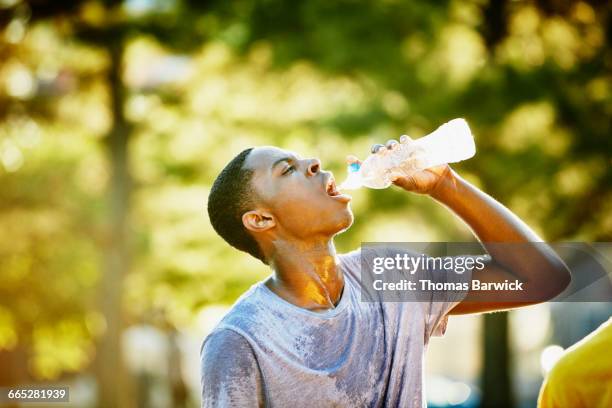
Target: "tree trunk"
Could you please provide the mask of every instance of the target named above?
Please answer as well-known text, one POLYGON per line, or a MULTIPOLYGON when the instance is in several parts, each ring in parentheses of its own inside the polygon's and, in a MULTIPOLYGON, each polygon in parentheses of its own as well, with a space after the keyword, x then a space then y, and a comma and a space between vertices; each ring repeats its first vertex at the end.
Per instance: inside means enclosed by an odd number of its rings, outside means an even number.
POLYGON ((107 328, 97 347, 96 375, 98 386, 98 406, 103 407, 133 407, 129 377, 122 362, 121 336, 124 324, 122 309, 123 283, 125 275, 129 269, 128 221, 131 181, 128 166, 128 142, 131 130, 123 114, 125 91, 121 78, 121 68, 123 53, 123 42, 121 37, 110 36, 107 43, 110 55, 110 64, 108 78, 113 125, 105 140, 111 172, 110 182, 108 188, 108 238, 104 243, 103 266, 103 273, 100 286, 100 307, 106 321, 107 328))
POLYGON ((178 341, 178 332, 173 326, 167 334, 168 344, 168 377, 171 390, 172 404, 173 408, 185 408, 188 404, 189 393, 182 374, 182 356, 178 341))
POLYGON ((511 360, 508 333, 508 313, 504 312, 484 315, 484 358, 482 382, 483 395, 482 408, 509 408, 514 406, 511 376, 511 360))
MULTIPOLYGON (((13 350, 0 350, 0 387, 4 387, 19 386, 24 387, 33 383, 27 369, 27 365, 28 357, 25 350, 22 345, 17 345, 13 350)), ((4 408, 14 408, 19 407, 19 404, 15 403, 0 404, 4 408)))

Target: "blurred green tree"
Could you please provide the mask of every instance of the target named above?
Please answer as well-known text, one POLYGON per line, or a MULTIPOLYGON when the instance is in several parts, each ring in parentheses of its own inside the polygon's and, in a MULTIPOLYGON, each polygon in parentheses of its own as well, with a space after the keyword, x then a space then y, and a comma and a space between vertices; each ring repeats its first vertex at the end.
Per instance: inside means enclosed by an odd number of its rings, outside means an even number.
MULTIPOLYGON (((322 157, 334 171, 341 169, 344 153, 366 153, 367 145, 404 133, 419 136, 452 117, 466 116, 477 138, 478 157, 459 166, 464 175, 526 219, 547 240, 610 240, 612 234, 611 175, 610 7, 603 1, 470 2, 312 1, 80 1, 58 2, 37 0, 4 2, 0 11, 3 34, 0 65, 6 85, 0 95, 0 160, 5 171, 0 173, 1 237, 2 299, 0 306, 0 359, 10 368, 2 382, 24 382, 15 376, 30 358, 34 371, 47 378, 86 366, 95 338, 100 406, 130 405, 119 397, 132 394, 117 387, 122 370, 120 336, 125 321, 155 321, 158 311, 175 326, 194 319, 203 305, 231 301, 266 270, 222 244, 201 215, 207 189, 222 164, 248 144, 276 144, 322 157), (57 361, 49 361, 47 350, 61 346, 66 350, 57 361), (98 290, 99 305, 88 300, 98 290), (97 254, 104 254, 101 266, 97 266, 97 254), (180 71, 187 64, 192 72, 180 71)), ((463 240, 471 238, 453 218, 430 202, 392 190, 355 193, 356 225, 337 239, 340 250, 350 249, 363 240, 463 240)), ((508 331, 505 313, 485 318, 484 406, 510 405, 508 341, 491 336, 508 331)))

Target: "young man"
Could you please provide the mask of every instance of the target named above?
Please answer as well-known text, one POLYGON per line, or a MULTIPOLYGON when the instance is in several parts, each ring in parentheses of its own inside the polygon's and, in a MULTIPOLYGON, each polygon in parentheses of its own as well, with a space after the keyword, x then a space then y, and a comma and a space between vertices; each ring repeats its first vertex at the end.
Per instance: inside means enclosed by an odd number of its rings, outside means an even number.
MULTIPOLYGON (((331 173, 323 170, 318 159, 303 159, 293 153, 274 147, 259 147, 243 151, 225 167, 213 184, 208 201, 208 210, 212 226, 229 244, 258 258, 271 267, 272 275, 242 295, 222 321, 204 341, 201 355, 202 407, 244 406, 339 407, 383 406, 420 407, 425 405, 422 387, 424 352, 430 336, 443 333, 448 315, 494 311, 534 303, 521 294, 505 291, 493 302, 478 291, 469 290, 461 296, 433 302, 360 302, 360 250, 341 255, 335 252, 333 237, 351 226, 353 219, 348 196, 337 192, 331 173)), ((568 285, 570 278, 565 265, 547 245, 524 246, 521 253, 506 251, 491 243, 507 242, 524 243, 541 241, 533 231, 505 207, 463 179, 446 165, 420 172, 411 177, 395 179, 394 184, 408 191, 426 194, 447 207, 466 222, 488 251, 490 258, 483 270, 473 270, 472 278, 487 282, 502 282, 506 279, 521 279, 541 299, 554 297, 568 285)))

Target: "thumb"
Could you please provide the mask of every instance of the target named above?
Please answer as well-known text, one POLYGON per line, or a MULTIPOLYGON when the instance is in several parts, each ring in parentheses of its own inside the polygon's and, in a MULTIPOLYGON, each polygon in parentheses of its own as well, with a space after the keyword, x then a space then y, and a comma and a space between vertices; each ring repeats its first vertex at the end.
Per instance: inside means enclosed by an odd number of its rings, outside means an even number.
POLYGON ((362 164, 361 160, 359 160, 356 156, 352 155, 348 155, 346 158, 346 161, 348 165, 350 165, 354 163, 356 163, 360 165, 362 164))
POLYGON ((404 189, 408 191, 412 191, 414 190, 416 186, 416 182, 413 176, 409 176, 405 177, 394 177, 392 180, 392 184, 393 184, 404 189))

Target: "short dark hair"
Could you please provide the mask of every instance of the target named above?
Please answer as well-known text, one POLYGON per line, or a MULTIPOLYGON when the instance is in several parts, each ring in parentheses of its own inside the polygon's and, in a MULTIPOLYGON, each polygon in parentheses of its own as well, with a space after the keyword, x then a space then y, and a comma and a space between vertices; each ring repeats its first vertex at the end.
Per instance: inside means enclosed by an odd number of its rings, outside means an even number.
POLYGON ((265 263, 267 263, 261 249, 252 235, 247 231, 242 222, 242 217, 244 213, 252 209, 254 193, 252 186, 253 171, 244 167, 245 160, 253 148, 249 148, 242 151, 230 161, 215 179, 210 191, 207 208, 211 224, 217 233, 230 245, 240 250, 248 253, 265 263))

